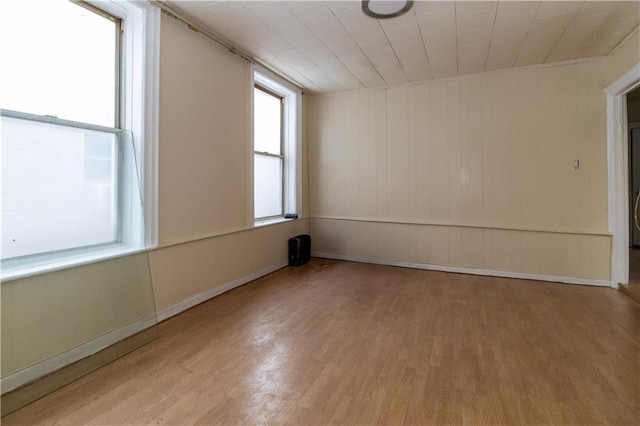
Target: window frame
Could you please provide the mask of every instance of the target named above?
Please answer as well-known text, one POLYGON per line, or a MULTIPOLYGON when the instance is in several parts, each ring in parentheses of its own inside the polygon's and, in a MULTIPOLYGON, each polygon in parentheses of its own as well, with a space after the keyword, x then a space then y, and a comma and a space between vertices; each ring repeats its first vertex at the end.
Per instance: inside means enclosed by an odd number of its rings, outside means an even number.
POLYGON ((252 69, 251 102, 251 150, 252 154, 250 171, 251 193, 251 219, 255 227, 290 220, 284 216, 290 214, 301 216, 301 198, 300 194, 301 180, 301 90, 292 84, 258 65, 254 65, 252 69), (260 152, 255 151, 253 130, 254 98, 253 94, 255 88, 282 99, 281 106, 281 148, 283 172, 282 177, 282 214, 261 218, 255 217, 255 187, 254 183, 255 163, 255 155, 260 152))
POLYGON ((17 257, 0 261, 0 277, 3 282, 48 272, 142 252, 157 246, 158 208, 158 171, 159 57, 160 9, 147 2, 109 0, 77 2, 80 6, 118 23, 115 37, 116 49, 115 119, 113 128, 51 117, 6 110, 0 112, 4 116, 76 128, 117 134, 115 163, 117 163, 116 179, 116 231, 115 240, 109 243, 103 243, 17 257), (125 141, 131 134, 134 141, 125 141))
MULTIPOLYGON (((281 188, 281 198, 280 213, 275 215, 255 217, 255 205, 254 208, 254 220, 257 222, 261 222, 271 220, 285 216, 285 157, 284 153, 285 147, 284 134, 285 122, 284 118, 285 112, 284 103, 285 105, 285 97, 271 90, 259 83, 254 83, 254 88, 263 92, 279 100, 280 106, 280 127, 279 131, 280 147, 280 154, 276 154, 265 151, 259 151, 255 150, 255 138, 254 141, 254 173, 255 171, 255 159, 256 155, 266 156, 280 159, 281 176, 281 180, 280 184, 281 188)), ((255 106, 252 113, 255 115, 255 106)))

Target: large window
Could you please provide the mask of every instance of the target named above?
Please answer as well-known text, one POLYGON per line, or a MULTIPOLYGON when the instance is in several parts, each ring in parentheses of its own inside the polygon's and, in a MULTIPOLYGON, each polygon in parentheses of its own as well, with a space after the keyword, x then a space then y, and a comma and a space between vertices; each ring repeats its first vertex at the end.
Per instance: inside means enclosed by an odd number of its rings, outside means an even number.
POLYGON ((255 85, 253 95, 254 187, 254 219, 259 223, 281 218, 288 214, 296 215, 298 211, 298 178, 299 164, 298 135, 300 95, 294 88, 264 73, 256 71, 254 75, 255 85))
POLYGON ((141 140, 146 122, 144 107, 138 100, 144 93, 142 58, 131 56, 135 46, 139 55, 144 52, 144 10, 132 3, 103 2, 108 12, 83 2, 52 0, 38 3, 16 1, 2 2, 0 9, 0 44, 3 60, 0 82, 0 136, 2 148, 2 196, 1 215, 2 225, 0 254, 3 278, 29 273, 28 268, 39 268, 59 262, 98 252, 97 258, 145 246, 139 156, 146 154, 141 140), (126 41, 122 35, 126 24, 122 17, 130 18, 126 41), (137 28, 133 26, 137 12, 139 18, 137 28), (140 75, 132 79, 136 67, 140 75))

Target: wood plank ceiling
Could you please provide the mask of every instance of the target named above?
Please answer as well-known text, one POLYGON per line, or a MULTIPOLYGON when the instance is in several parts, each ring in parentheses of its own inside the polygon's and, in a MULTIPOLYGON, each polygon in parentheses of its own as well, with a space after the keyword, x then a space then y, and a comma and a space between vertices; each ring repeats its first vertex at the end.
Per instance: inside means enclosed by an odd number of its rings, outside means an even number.
POLYGON ((363 15, 360 1, 166 1, 170 7, 263 62, 311 92, 331 92, 456 76, 509 68, 606 55, 640 23, 640 1, 473 1, 451 2, 416 1, 409 13, 397 18, 379 20, 363 15))

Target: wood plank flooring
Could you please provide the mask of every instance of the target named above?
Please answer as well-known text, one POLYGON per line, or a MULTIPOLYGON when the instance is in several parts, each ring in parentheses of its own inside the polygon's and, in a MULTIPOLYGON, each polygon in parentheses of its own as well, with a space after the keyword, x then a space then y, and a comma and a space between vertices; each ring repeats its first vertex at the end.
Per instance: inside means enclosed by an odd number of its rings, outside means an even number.
POLYGON ((318 259, 314 260, 300 268, 286 268, 220 296, 161 324, 160 339, 2 419, 3 424, 329 424, 640 424, 640 305, 613 289, 454 274, 318 259))

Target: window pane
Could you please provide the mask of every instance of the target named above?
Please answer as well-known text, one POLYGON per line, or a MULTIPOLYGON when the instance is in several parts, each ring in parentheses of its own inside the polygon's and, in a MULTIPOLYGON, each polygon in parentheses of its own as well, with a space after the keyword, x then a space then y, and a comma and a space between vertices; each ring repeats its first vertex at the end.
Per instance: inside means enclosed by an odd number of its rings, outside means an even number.
POLYGON ((41 115, 50 115, 65 119, 90 123, 111 127, 115 127, 116 59, 116 24, 102 16, 66 0, 35 1, 0 1, 0 49, 3 63, 0 80, 1 108, 41 115))
POLYGON ((254 210, 256 218, 282 215, 282 187, 283 183, 282 178, 282 159, 258 154, 254 155, 254 210))
POLYGON ((254 151, 266 152, 281 155, 281 100, 255 87, 254 92, 254 151))
POLYGON ((2 224, 1 257, 5 259, 20 256, 110 242, 116 240, 116 155, 117 137, 113 134, 95 132, 61 126, 2 117, 2 201, 1 216, 2 224))

